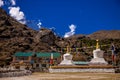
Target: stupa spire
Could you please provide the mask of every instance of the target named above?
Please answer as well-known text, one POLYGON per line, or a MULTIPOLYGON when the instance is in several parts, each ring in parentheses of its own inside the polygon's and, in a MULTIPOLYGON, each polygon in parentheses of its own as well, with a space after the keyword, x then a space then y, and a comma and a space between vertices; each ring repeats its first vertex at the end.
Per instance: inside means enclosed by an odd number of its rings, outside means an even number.
POLYGON ((68 45, 67 44, 66 53, 70 53, 70 46, 68 45))
POLYGON ((96 43, 96 49, 97 49, 101 48, 99 46, 99 40, 97 38, 96 43))

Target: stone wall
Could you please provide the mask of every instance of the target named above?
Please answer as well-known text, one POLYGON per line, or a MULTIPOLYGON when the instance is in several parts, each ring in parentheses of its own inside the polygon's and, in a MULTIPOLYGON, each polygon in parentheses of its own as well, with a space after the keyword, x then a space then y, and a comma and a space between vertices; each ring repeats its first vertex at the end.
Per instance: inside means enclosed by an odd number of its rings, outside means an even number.
POLYGON ((3 70, 5 71, 0 71, 0 78, 5 77, 13 77, 24 76, 31 75, 33 73, 31 71, 27 70, 5 70, 7 71, 3 70))
POLYGON ((83 69, 75 69, 77 68, 69 69, 71 68, 65 69, 54 69, 50 68, 49 71, 50 73, 54 73, 65 72, 89 72, 102 73, 115 73, 115 69, 113 68, 108 69, 104 68, 106 69, 102 68, 98 68, 100 69, 96 68, 92 69, 93 68, 83 69))

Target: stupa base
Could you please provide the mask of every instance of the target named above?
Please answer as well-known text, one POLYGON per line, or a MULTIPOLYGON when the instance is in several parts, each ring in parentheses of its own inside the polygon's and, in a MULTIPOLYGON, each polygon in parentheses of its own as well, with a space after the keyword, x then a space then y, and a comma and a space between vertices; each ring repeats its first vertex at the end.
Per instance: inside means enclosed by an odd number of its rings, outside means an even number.
POLYGON ((49 69, 50 74, 51 73, 55 73, 66 72, 87 72, 100 73, 115 73, 117 68, 118 67, 115 67, 110 65, 108 66, 51 66, 49 69))
POLYGON ((102 66, 100 65, 104 66, 102 65, 108 65, 108 63, 103 59, 105 58, 93 58, 89 63, 89 65, 97 65, 102 66))
POLYGON ((74 65, 72 60, 64 60, 58 65, 61 66, 73 66, 74 65))

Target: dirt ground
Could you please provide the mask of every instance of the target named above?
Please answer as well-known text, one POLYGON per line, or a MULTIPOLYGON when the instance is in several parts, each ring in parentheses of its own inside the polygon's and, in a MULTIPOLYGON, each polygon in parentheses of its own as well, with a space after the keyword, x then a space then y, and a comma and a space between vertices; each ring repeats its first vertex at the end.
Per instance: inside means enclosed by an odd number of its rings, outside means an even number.
POLYGON ((0 78, 0 80, 120 80, 120 72, 119 74, 117 73, 33 73, 33 74, 29 76, 15 77, 0 78))

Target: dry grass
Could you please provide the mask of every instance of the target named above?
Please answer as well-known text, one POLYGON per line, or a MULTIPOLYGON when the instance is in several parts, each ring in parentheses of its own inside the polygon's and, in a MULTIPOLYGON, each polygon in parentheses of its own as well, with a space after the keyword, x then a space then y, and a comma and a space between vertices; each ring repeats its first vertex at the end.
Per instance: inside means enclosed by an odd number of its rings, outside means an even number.
POLYGON ((120 80, 120 74, 110 73, 33 73, 32 75, 28 76, 18 77, 4 78, 0 78, 0 80, 120 80))

